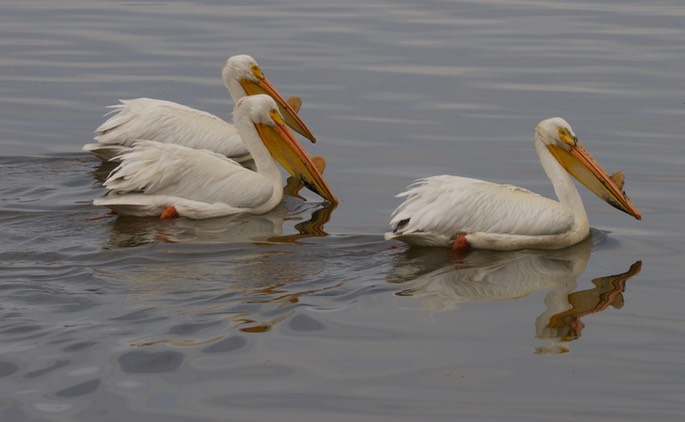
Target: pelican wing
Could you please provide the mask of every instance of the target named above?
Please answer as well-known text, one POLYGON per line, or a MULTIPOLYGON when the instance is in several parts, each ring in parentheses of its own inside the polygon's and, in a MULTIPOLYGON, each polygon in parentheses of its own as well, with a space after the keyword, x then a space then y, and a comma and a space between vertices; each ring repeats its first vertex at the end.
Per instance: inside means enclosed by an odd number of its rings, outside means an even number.
MULTIPOLYGON (((207 149, 231 157, 242 159, 248 154, 235 127, 221 119, 209 113, 172 102, 147 98, 140 98, 131 100, 121 100, 120 104, 111 106, 113 115, 95 130, 95 138, 105 151, 108 145, 120 145, 131 147, 138 139, 144 139, 176 144, 198 149, 207 149)), ((92 145, 86 150, 97 155, 97 149, 92 145)))
POLYGON ((120 165, 114 170, 105 183, 106 188, 115 191, 117 195, 141 193, 151 196, 178 198, 205 203, 224 203, 236 208, 253 208, 267 201, 273 195, 273 183, 257 173, 242 167, 238 163, 219 154, 206 150, 197 150, 181 146, 150 141, 141 141, 136 143, 132 150, 118 157, 121 161, 120 165))
POLYGON ((501 185, 475 179, 445 175, 421 179, 410 186, 407 191, 397 196, 406 198, 394 213, 390 223, 395 237, 417 233, 432 233, 447 239, 454 239, 455 234, 477 232, 503 234, 536 236, 556 234, 566 232, 574 223, 574 215, 568 208, 557 202, 524 189, 509 185, 501 185))

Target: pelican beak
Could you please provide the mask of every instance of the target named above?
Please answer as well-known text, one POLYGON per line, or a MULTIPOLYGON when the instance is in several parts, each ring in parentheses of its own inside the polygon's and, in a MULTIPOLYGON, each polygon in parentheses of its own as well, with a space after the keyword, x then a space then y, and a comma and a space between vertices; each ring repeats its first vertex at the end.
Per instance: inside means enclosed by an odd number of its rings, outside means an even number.
POLYGON ((275 159, 295 178, 301 180, 306 187, 332 203, 337 204, 338 200, 332 193, 316 163, 305 151, 285 124, 277 110, 272 109, 270 115, 275 124, 263 123, 255 123, 256 128, 263 142, 275 159))
POLYGON ((565 140, 569 150, 553 145, 547 147, 565 169, 586 187, 603 200, 614 207, 640 220, 642 215, 634 206, 623 190, 623 180, 622 173, 618 172, 611 176, 601 167, 578 140, 574 138, 565 140))
POLYGON ((282 96, 265 76, 261 70, 257 65, 253 65, 252 69, 252 74, 256 77, 257 81, 244 79, 240 79, 240 84, 248 95, 265 94, 273 98, 276 102, 286 124, 294 130, 314 143, 316 142, 316 138, 298 115, 294 105, 299 109, 299 104, 292 100, 288 101, 282 96))

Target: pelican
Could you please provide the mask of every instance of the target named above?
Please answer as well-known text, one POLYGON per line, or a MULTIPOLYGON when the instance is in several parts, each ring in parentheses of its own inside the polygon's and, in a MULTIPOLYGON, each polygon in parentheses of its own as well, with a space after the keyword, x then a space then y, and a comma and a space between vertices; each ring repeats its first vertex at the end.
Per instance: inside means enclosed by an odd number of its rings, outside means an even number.
POLYGON ((238 163, 222 155, 206 150, 192 149, 184 146, 150 141, 139 141, 127 152, 118 157, 120 163, 103 184, 110 190, 103 197, 95 200, 94 205, 107 207, 120 214, 139 216, 159 216, 163 218, 182 216, 194 219, 201 219, 241 213, 264 214, 280 204, 283 194, 283 181, 274 157, 295 177, 301 179, 305 185, 330 202, 337 203, 336 199, 317 168, 286 126, 275 101, 268 95, 259 94, 245 97, 237 102, 233 113, 236 126, 244 144, 254 161, 255 172, 243 167, 238 163))
POLYGON ((623 191, 623 177, 620 171, 610 177, 580 143, 570 126, 564 119, 557 117, 541 121, 535 129, 535 148, 545 173, 551 181, 559 201, 549 199, 519 187, 497 184, 470 178, 444 175, 425 178, 415 182, 404 192, 397 196, 407 198, 392 214, 390 225, 393 231, 385 235, 386 239, 397 239, 413 245, 428 246, 444 246, 459 249, 471 248, 496 250, 533 249, 561 249, 578 243, 589 235, 589 223, 581 198, 570 177, 569 173, 604 201, 640 220, 641 215, 623 191))
MULTIPOLYGON (((82 150, 93 154, 106 161, 129 149, 139 139, 143 139, 182 145, 198 149, 207 149, 232 158, 240 162, 247 161, 250 157, 235 127, 212 114, 169 101, 146 98, 139 98, 130 100, 120 100, 120 104, 109 107, 116 113, 95 130, 95 139, 99 142, 83 145, 82 150)), ((297 114, 301 103, 296 96, 286 101, 264 75, 261 69, 253 58, 247 55, 236 55, 227 59, 222 69, 222 80, 234 102, 247 95, 262 94, 270 95, 277 103, 286 123, 293 129, 313 142, 317 140, 297 114)))

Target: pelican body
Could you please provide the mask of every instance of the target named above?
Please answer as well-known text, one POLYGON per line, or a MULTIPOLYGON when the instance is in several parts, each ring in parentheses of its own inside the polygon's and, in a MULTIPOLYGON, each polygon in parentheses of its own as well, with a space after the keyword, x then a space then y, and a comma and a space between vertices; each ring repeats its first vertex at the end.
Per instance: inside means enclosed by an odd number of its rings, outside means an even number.
POLYGON ((553 184, 558 202, 516 186, 498 184, 470 178, 445 175, 419 179, 398 196, 407 198, 393 213, 390 224, 393 231, 385 234, 386 239, 397 239, 412 245, 451 247, 457 249, 472 248, 498 250, 530 249, 561 249, 578 243, 589 235, 590 226, 582 201, 569 173, 602 199, 611 205, 640 220, 641 216, 624 192, 622 174, 608 175, 578 140, 570 126, 564 119, 556 117, 544 120, 535 128, 535 147, 544 171, 553 184))
POLYGON ((139 141, 129 150, 117 157, 119 164, 112 172, 104 184, 109 190, 103 197, 95 200, 94 205, 108 207, 118 213, 127 215, 168 217, 181 216, 196 219, 209 218, 241 213, 262 214, 271 210, 281 201, 283 194, 283 180, 274 157, 294 176, 302 180, 311 189, 332 202, 337 202, 320 172, 286 126, 275 101, 269 96, 257 94, 239 99, 234 110, 234 122, 244 144, 254 161, 255 171, 243 167, 237 162, 212 151, 194 149, 179 145, 149 141, 139 141))
MULTIPOLYGON (((240 162, 247 161, 250 157, 236 127, 212 114, 169 101, 146 98, 139 98, 130 100, 120 100, 120 104, 111 106, 113 115, 95 130, 95 139, 99 142, 84 145, 82 149, 95 155, 104 161, 108 160, 132 147, 137 140, 142 139, 187 146, 193 148, 210 150, 240 162)), ((267 94, 276 101, 285 121, 291 128, 314 142, 315 137, 297 114, 299 104, 285 100, 264 75, 261 69, 252 57, 245 55, 236 55, 227 59, 222 70, 222 80, 232 99, 236 102, 242 97, 255 94, 267 94)))

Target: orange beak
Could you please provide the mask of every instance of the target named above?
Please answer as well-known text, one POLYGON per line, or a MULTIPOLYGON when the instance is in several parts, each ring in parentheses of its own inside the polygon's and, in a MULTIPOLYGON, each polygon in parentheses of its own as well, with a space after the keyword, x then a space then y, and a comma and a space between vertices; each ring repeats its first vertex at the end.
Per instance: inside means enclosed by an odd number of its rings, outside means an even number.
POLYGON ((299 178, 306 187, 332 203, 337 204, 338 200, 332 193, 321 172, 313 160, 302 147, 287 127, 275 109, 271 111, 271 116, 275 123, 274 125, 263 123, 256 123, 255 126, 262 140, 274 158, 294 177, 299 178))
POLYGON ((254 67, 253 72, 254 76, 258 78, 258 82, 245 79, 240 79, 240 84, 248 95, 265 94, 273 98, 276 102, 286 124, 294 130, 308 139, 314 144, 317 140, 306 125, 301 119, 289 101, 284 98, 264 75, 258 67, 254 67))
POLYGON ((614 207, 640 220, 642 215, 635 207, 622 189, 622 175, 609 176, 606 172, 594 159, 580 142, 576 140, 574 146, 570 146, 570 151, 557 146, 548 146, 549 150, 566 170, 585 186, 603 200, 614 207))

